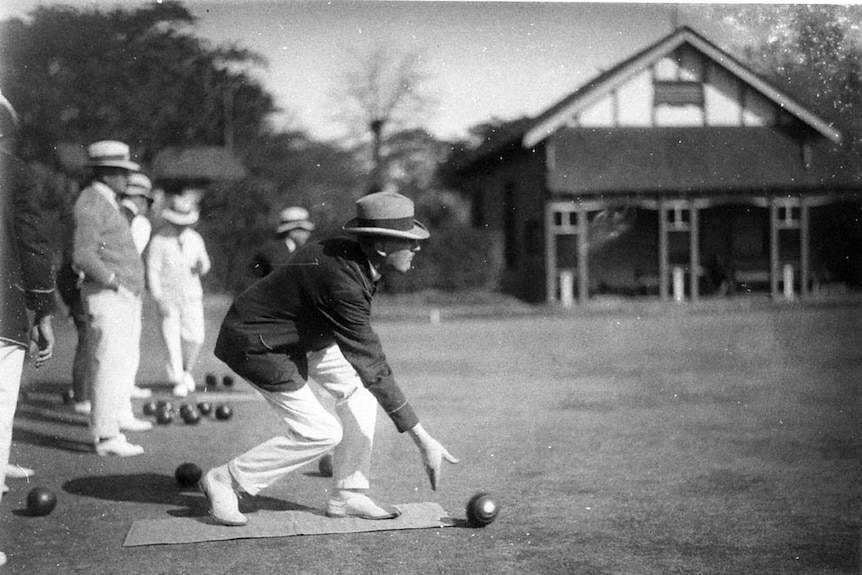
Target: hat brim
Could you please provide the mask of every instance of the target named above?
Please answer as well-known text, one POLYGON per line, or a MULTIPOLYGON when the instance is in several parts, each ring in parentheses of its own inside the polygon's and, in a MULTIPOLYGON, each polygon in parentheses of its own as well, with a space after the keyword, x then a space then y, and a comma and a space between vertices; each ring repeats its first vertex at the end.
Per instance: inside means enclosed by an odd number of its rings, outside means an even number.
POLYGON ((314 224, 310 222, 306 221, 299 221, 297 222, 291 222, 280 224, 277 228, 275 232, 279 234, 288 232, 295 229, 303 229, 310 232, 314 230, 315 228, 314 224))
POLYGON ((198 222, 199 218, 198 212, 193 212, 186 214, 181 213, 170 210, 165 210, 162 214, 162 218, 167 221, 176 225, 192 225, 198 222))
POLYGON ((131 171, 140 171, 140 165, 134 162, 122 160, 107 160, 109 161, 95 162, 90 162, 86 165, 91 168, 97 168, 101 167, 112 168, 119 168, 131 171))
POLYGON ((346 223, 342 228, 345 232, 360 235, 370 235, 391 237, 414 240, 422 240, 430 238, 430 233, 425 226, 414 219, 414 227, 410 230, 396 230, 389 228, 370 227, 357 225, 359 218, 354 218, 346 223))
POLYGON ((128 197, 136 197, 143 198, 148 200, 153 201, 154 199, 151 193, 144 191, 136 191, 138 190, 130 191, 127 187, 127 189, 123 194, 123 196, 128 197))

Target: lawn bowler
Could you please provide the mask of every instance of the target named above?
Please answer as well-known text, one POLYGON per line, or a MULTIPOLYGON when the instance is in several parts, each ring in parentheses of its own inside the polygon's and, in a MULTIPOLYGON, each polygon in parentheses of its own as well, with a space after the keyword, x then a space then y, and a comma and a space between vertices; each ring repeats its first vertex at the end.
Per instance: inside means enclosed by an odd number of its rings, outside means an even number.
POLYGON ((376 521, 398 517, 397 509, 377 504, 368 496, 371 455, 378 403, 389 416, 399 432, 408 432, 418 447, 433 490, 437 488, 443 459, 454 464, 458 460, 426 432, 395 380, 379 339, 370 324, 371 306, 377 282, 387 273, 406 273, 422 241, 430 236, 426 228, 414 219, 414 203, 398 193, 382 192, 365 196, 356 202, 357 216, 342 227, 351 237, 338 237, 310 244, 297 251, 289 263, 264 277, 235 299, 222 324, 214 354, 242 377, 251 383, 280 415, 286 431, 206 473, 200 485, 210 502, 213 519, 224 525, 245 525, 248 519, 239 511, 237 491, 255 495, 291 472, 331 452, 333 456, 333 488, 325 510, 328 517, 357 517, 376 521), (323 407, 305 380, 312 378, 336 399, 336 418, 323 407))

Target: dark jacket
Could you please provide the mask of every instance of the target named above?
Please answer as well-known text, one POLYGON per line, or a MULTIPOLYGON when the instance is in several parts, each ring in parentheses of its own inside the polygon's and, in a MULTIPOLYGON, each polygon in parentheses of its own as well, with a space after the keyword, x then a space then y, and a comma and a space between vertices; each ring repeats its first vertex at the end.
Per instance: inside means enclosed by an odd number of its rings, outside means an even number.
POLYGON ((8 153, 0 151, 0 339, 24 346, 28 346, 30 322, 25 310, 29 309, 41 314, 52 310, 54 303, 54 283, 50 243, 45 233, 48 225, 40 209, 37 188, 29 171, 23 161, 8 153))
MULTIPOLYGON (((373 394, 401 432, 411 428, 419 421, 395 380, 382 349, 381 343, 370 322, 372 300, 375 289, 369 261, 354 240, 347 238, 335 238, 309 244, 298 250, 287 265, 279 268, 255 283, 235 299, 222 324, 214 354, 233 368, 247 354, 276 354, 296 357, 335 343, 357 372, 366 388, 373 394)), ((269 382, 251 381, 263 387, 269 382)))
POLYGON ((292 249, 280 238, 267 242, 262 249, 255 254, 251 266, 251 272, 255 279, 263 278, 274 270, 286 265, 292 256, 295 250, 292 249))

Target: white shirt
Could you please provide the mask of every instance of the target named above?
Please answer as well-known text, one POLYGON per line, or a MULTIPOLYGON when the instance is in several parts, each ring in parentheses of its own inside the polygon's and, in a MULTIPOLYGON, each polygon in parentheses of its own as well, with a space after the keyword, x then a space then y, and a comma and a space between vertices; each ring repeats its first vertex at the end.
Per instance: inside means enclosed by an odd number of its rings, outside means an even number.
POLYGON ((202 300, 203 294, 200 277, 208 273, 211 267, 211 261, 205 247, 204 241, 198 232, 190 228, 185 228, 176 236, 158 232, 150 239, 147 261, 148 286, 155 300, 178 304, 191 300, 202 300))
POLYGON ((130 228, 135 245, 139 254, 143 254, 150 239, 152 231, 152 225, 148 218, 138 213, 138 209, 134 202, 123 199, 120 203, 134 214, 130 224, 130 228))

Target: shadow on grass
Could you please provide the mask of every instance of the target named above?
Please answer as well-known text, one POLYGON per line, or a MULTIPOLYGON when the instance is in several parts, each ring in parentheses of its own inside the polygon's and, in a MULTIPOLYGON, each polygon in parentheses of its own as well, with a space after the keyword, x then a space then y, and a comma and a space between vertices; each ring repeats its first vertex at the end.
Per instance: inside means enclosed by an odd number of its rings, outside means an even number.
POLYGON ((12 511, 12 514, 21 517, 43 517, 51 513, 40 513, 29 510, 31 509, 24 508, 18 509, 12 511))
POLYGON ((93 451, 93 447, 92 443, 78 440, 60 437, 54 434, 40 433, 29 430, 23 430, 17 428, 13 430, 13 442, 18 443, 24 443, 35 446, 54 448, 72 452, 85 453, 89 453, 93 451))
POLYGON ((311 471, 306 471, 302 474, 308 477, 315 477, 322 478, 331 479, 331 474, 329 475, 325 475, 318 470, 309 470, 311 471))
MULTIPOLYGON (((110 501, 156 504, 180 507, 167 512, 174 517, 200 517, 208 515, 209 506, 206 499, 196 486, 188 487, 181 487, 172 476, 153 473, 141 473, 141 474, 93 476, 73 479, 63 484, 63 490, 71 494, 110 501)), ((240 499, 240 510, 244 513, 252 513, 263 510, 276 511, 315 511, 313 508, 271 497, 243 495, 240 499)))
POLYGON ((73 413, 70 411, 61 411, 56 404, 41 403, 29 401, 25 403, 19 403, 16 412, 16 418, 26 419, 27 420, 61 424, 79 427, 88 427, 87 416, 73 413))

